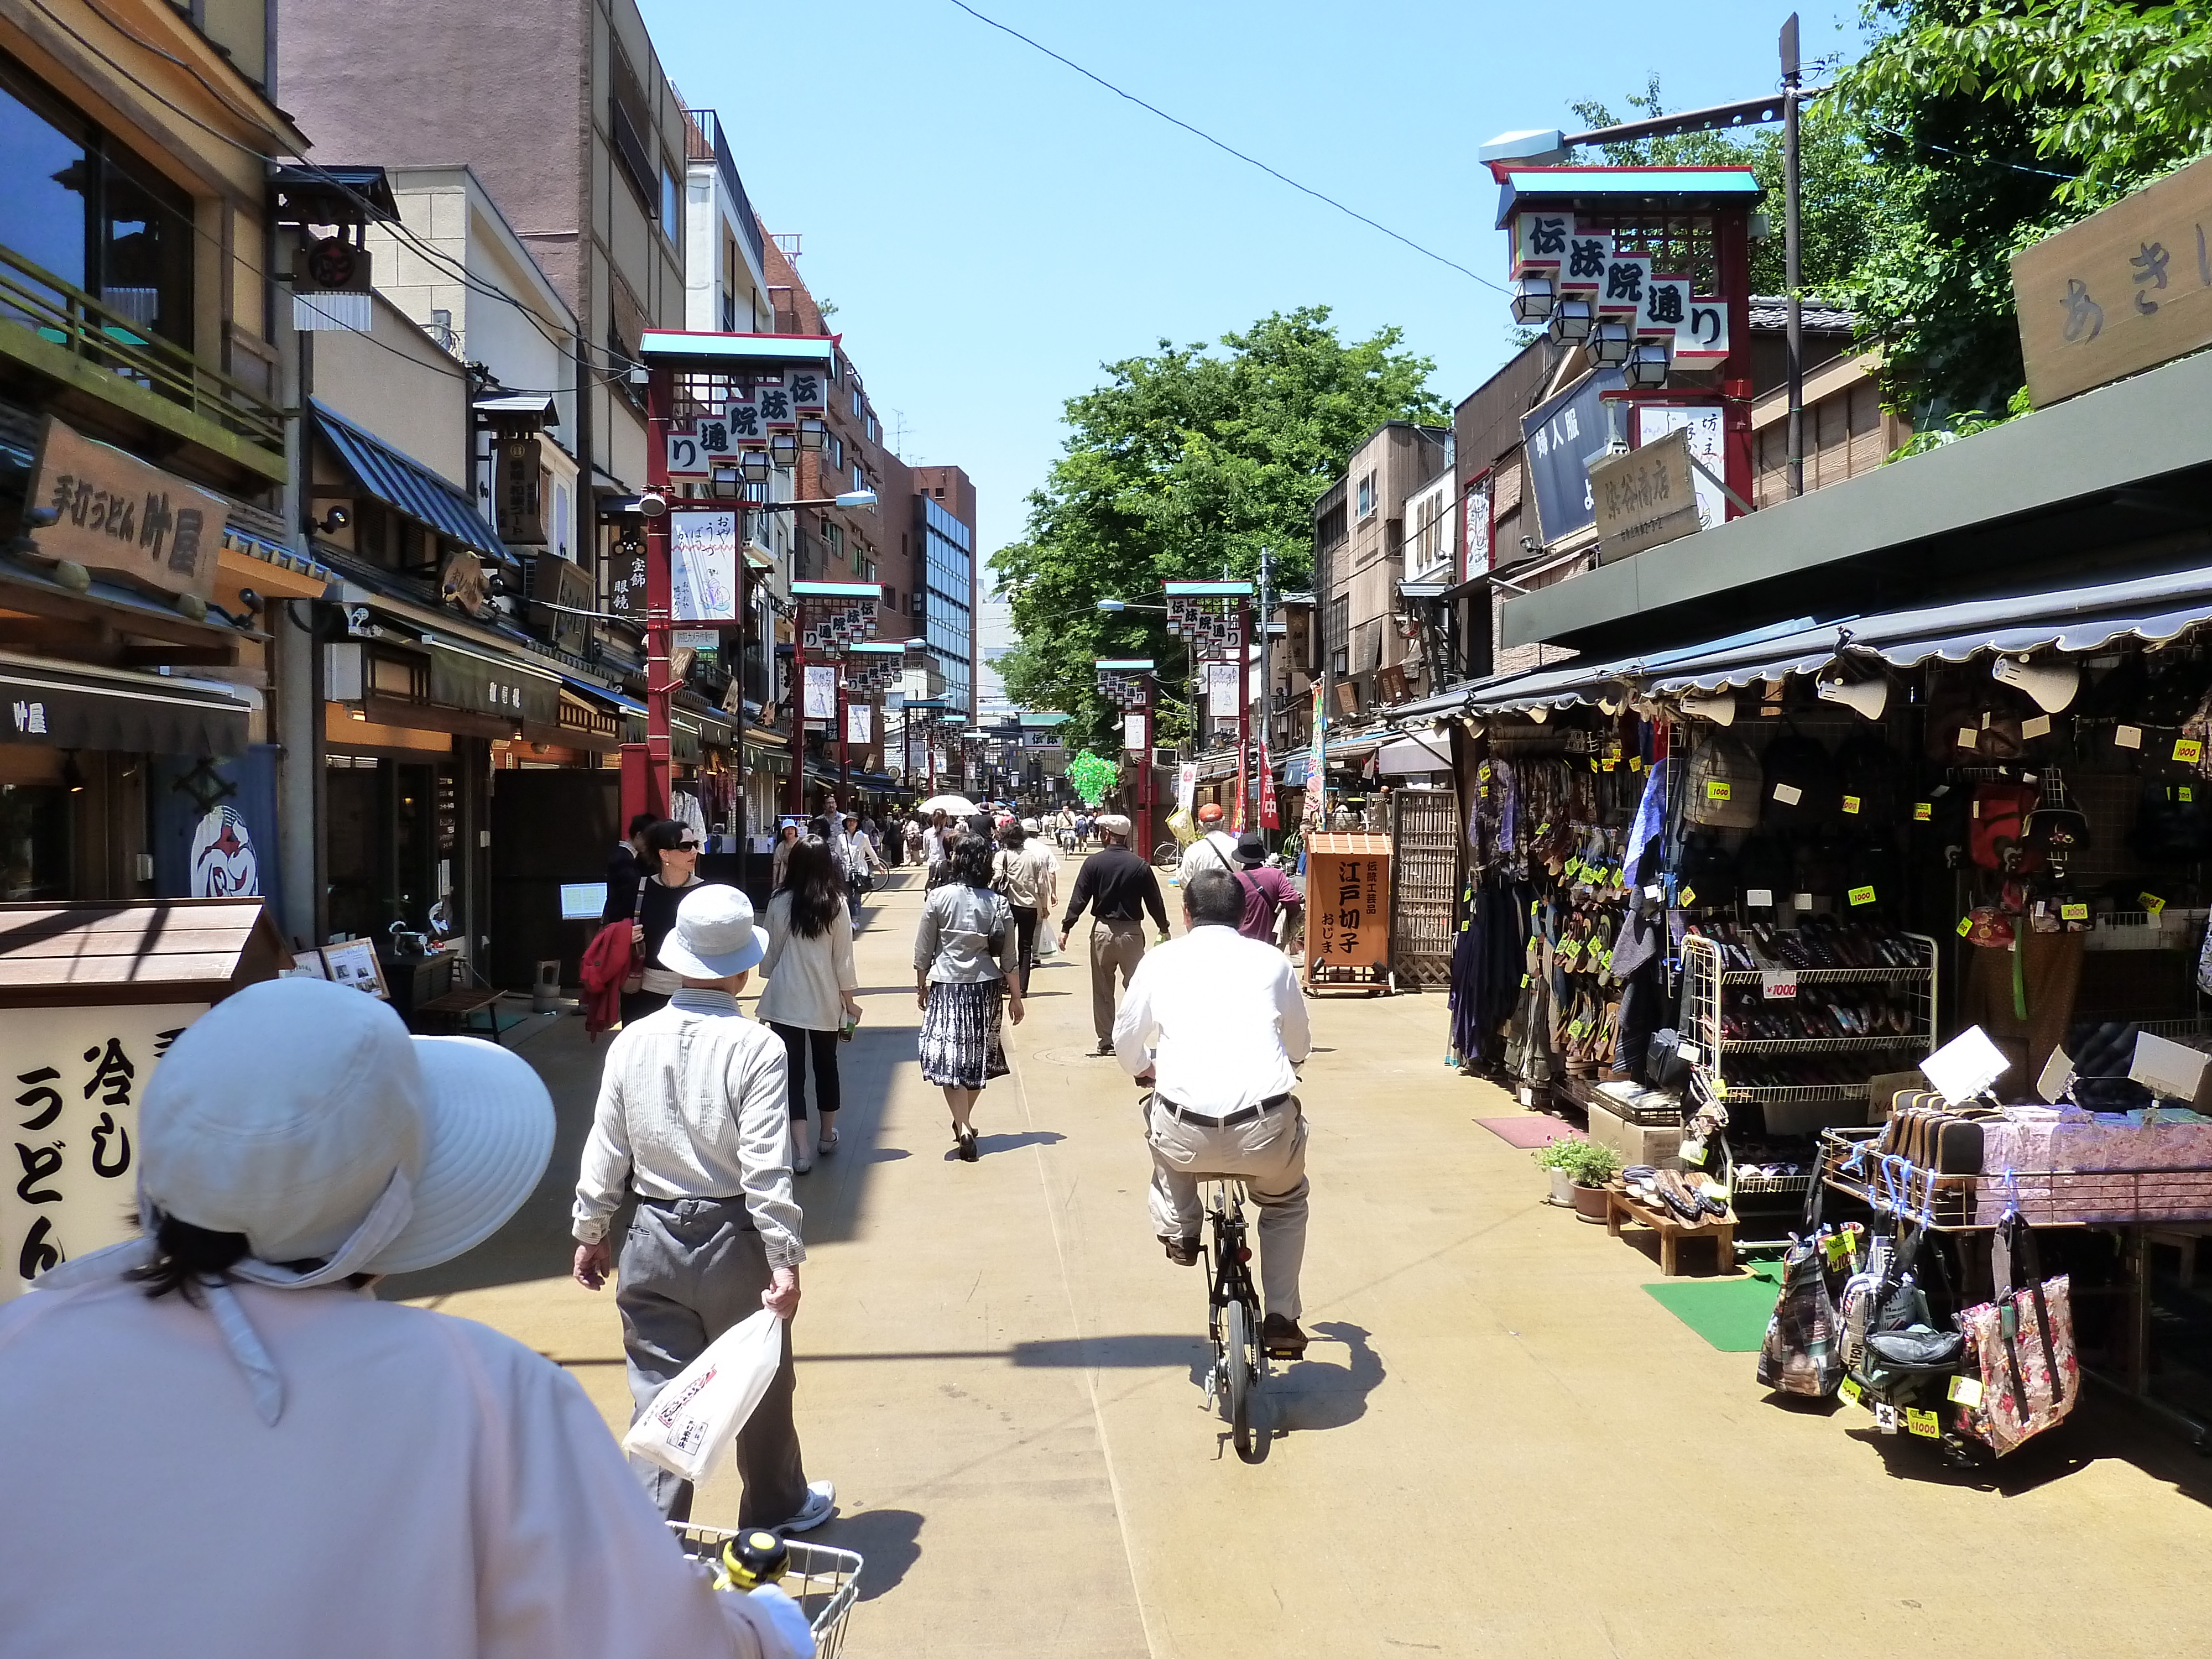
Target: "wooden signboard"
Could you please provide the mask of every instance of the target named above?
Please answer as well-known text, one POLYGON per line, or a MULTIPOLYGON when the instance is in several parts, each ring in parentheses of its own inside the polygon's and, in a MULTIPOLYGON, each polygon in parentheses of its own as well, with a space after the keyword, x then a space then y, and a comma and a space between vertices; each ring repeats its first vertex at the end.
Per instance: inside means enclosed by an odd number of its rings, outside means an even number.
POLYGON ((2212 344, 2212 157, 2206 157, 2013 256, 2010 266, 2031 402, 2038 408, 2212 344))
POLYGON ((1640 447, 1591 465, 1589 473, 1594 503, 1595 527, 1601 538, 1600 563, 1607 563, 1698 531, 1701 526, 1689 449, 1691 429, 1682 426, 1640 447))
POLYGON ((224 500, 110 446, 84 437, 59 421, 48 416, 27 503, 55 511, 58 521, 33 533, 40 555, 73 561, 94 572, 165 594, 210 598, 228 516, 224 500))
POLYGON ((1306 845, 1305 984, 1308 989, 1347 988, 1378 989, 1389 987, 1392 848, 1388 836, 1358 832, 1323 832, 1309 836, 1306 845))

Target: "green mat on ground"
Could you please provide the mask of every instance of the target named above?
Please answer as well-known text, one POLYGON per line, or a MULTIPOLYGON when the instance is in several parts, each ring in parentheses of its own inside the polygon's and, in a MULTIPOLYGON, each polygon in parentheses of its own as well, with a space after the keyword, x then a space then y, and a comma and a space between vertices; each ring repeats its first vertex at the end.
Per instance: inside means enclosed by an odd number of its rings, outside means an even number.
POLYGON ((1756 1263, 1747 1275, 1731 1279, 1676 1279, 1643 1286, 1655 1299, 1721 1352, 1755 1352, 1759 1349, 1780 1289, 1777 1266, 1756 1263))

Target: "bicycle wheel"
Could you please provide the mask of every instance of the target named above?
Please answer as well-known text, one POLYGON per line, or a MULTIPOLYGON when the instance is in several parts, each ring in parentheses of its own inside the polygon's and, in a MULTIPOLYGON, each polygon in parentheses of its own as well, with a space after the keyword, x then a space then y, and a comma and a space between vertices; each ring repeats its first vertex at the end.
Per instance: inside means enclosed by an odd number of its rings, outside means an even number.
POLYGON ((1156 869, 1168 869, 1176 867, 1180 860, 1181 850, 1177 843, 1169 841, 1158 844, 1152 851, 1152 862, 1156 869))
POLYGON ((1232 1299, 1223 1310, 1224 1328, 1225 1389, 1233 1442, 1241 1461, 1255 1464, 1266 1457, 1267 1447, 1267 1432, 1253 1425, 1255 1388, 1255 1357, 1256 1347, 1249 1305, 1232 1299))

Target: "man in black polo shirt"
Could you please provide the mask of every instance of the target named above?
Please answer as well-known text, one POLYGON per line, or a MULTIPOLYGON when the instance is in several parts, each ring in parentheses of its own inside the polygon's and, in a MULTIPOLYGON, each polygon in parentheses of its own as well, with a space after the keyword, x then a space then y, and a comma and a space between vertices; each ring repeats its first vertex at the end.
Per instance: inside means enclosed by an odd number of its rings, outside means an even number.
POLYGON ((1093 1018, 1099 1055, 1113 1054, 1117 972, 1125 988, 1144 956, 1143 914, 1149 911, 1163 944, 1168 938, 1168 921, 1156 873, 1127 845, 1131 826, 1127 817, 1110 814, 1098 817, 1094 826, 1106 842, 1103 849, 1086 859, 1079 872, 1061 926, 1062 937, 1069 937, 1078 918, 1088 905, 1095 917, 1090 951, 1093 1018))

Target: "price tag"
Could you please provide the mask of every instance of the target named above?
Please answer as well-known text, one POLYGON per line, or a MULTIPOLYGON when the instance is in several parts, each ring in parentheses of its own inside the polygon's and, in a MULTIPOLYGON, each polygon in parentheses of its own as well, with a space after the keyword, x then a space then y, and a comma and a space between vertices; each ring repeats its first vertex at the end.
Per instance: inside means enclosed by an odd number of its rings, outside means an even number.
POLYGON ((2154 917, 2160 915, 2166 907, 2166 901, 2163 897, 2147 891, 2138 893, 2139 901, 2147 913, 2154 917))
POLYGON ((1959 1374, 1951 1378, 1947 1393, 1949 1401, 1972 1409, 1980 1405, 1984 1395, 1984 1385, 1978 1378, 1959 1374))
POLYGON ((2193 787, 2187 785, 2178 786, 2176 793, 2179 800, 2183 803, 2193 803, 2193 787))
POLYGON ((1608 756, 1602 759, 1601 764, 1602 771, 1610 772, 1614 770, 1617 763, 1616 757, 1608 756))
POLYGON ((2021 726, 2022 739, 2030 740, 2047 736, 2052 728, 2051 718, 2047 714, 2039 714, 2023 720, 2021 726))
POLYGON ((1691 1043, 1678 1043, 1677 1052, 1685 1063, 1695 1066, 1702 1064, 1702 1050, 1698 1045, 1691 1043))
POLYGON ((1729 801, 1731 797, 1731 785, 1729 781, 1715 779, 1708 779, 1705 787, 1705 798, 1713 801, 1729 801))
POLYGON ((2061 903, 2060 911, 2062 920, 2067 921, 2087 921, 2089 918, 2089 905, 2085 902, 2069 902, 2061 903))
POLYGON ((2175 740, 2171 756, 2174 761, 2191 764, 2198 763, 2203 758, 2203 745, 2201 740, 2185 738, 2175 740))
POLYGON ((1663 889, 1656 884, 1647 885, 1644 890, 1644 896, 1653 901, 1663 899, 1663 889))
POLYGON ((1703 1166, 1707 1156, 1706 1144, 1701 1139, 1686 1139, 1680 1144, 1679 1155, 1684 1163, 1692 1167, 1703 1166))
POLYGON ((1838 1395, 1848 1402, 1856 1405, 1864 1404, 1862 1387, 1854 1380, 1846 1376, 1838 1385, 1838 1395))
POLYGON ((1858 815, 1862 809, 1862 801, 1859 796, 1846 794, 1842 799, 1842 811, 1847 815, 1858 815))
POLYGON ((1915 803, 1913 810, 1913 819, 1917 822, 1929 822, 1932 820, 1932 802, 1922 801, 1915 803))
POLYGON ((1551 827, 1548 819, 1540 823, 1535 832, 1536 836, 1540 837, 1547 833, 1551 827))
POLYGON ((1532 975, 1525 972, 1521 978, 1521 988, 1525 989, 1528 988, 1532 981, 1532 975))
POLYGON ((1569 1034, 1571 1037, 1579 1038, 1587 1033, 1589 1028, 1587 1021, 1578 1018, 1571 1023, 1568 1028, 1569 1034))
POLYGON ((1773 790, 1774 799, 1779 804, 1785 805, 1794 805, 1800 803, 1802 798, 1802 792, 1800 787, 1784 783, 1777 783, 1773 790))
POLYGON ((1955 732, 1956 746, 1964 749, 1975 749, 1978 745, 1979 728, 1972 726, 1960 726, 1955 732))
POLYGON ((1753 908, 1772 908, 1774 902, 1773 895, 1771 890, 1747 890, 1745 896, 1745 904, 1753 908))
POLYGON ((1480 763, 1478 769, 1478 777, 1486 782, 1492 775, 1492 763, 1486 760, 1480 763))
POLYGON ((1936 1413, 1930 1410, 1908 1407, 1905 1413, 1906 1425, 1910 1433, 1921 1437, 1940 1438, 1941 1431, 1936 1413))
POLYGON ((1644 763, 1640 756, 1630 757, 1629 763, 1630 770, 1633 773, 1641 773, 1644 769, 1644 763))
POLYGON ((2114 731, 2114 742, 2116 746, 2129 749, 2141 749, 2142 741, 2142 732, 2140 727, 2128 725, 2116 725, 2114 731))
POLYGON ((1599 971, 1603 972, 1609 970, 1613 954, 1610 949, 1601 949, 1595 953, 1595 963, 1599 971))
POLYGON ((1814 896, 1809 893, 1802 892, 1794 894, 1792 902, 1794 908, 1800 910, 1809 910, 1814 905, 1814 896))
POLYGON ((1797 975, 1794 970, 1761 972, 1760 978, 1762 997, 1767 1000, 1794 1000, 1797 994, 1797 975))
POLYGON ((1965 938, 1971 934, 1973 924, 1971 916, 1961 918, 1957 926, 1955 931, 1960 937, 1965 938))
POLYGON ((1870 885, 1850 888, 1848 893, 1849 902, 1854 907, 1874 903, 1876 900, 1875 889, 1870 885))
POLYGON ((1843 1235, 1834 1234, 1827 1237, 1823 1243, 1824 1250, 1832 1263, 1839 1264, 1846 1259, 1850 1252, 1848 1238, 1843 1235))
POLYGON ((1694 888, 1684 887, 1677 896, 1680 908, 1687 908, 1694 907, 1696 900, 1694 888))
POLYGON ((1899 1426, 1898 1412, 1894 1407, 1884 1402, 1876 1401, 1872 1405, 1877 1431, 1894 1435, 1899 1426))

